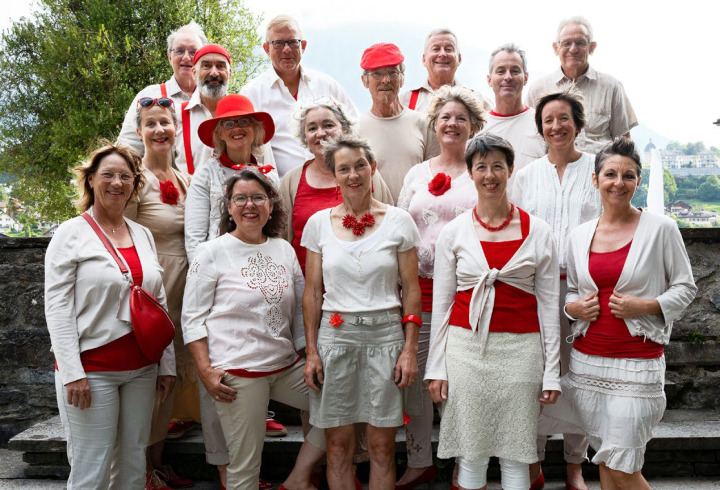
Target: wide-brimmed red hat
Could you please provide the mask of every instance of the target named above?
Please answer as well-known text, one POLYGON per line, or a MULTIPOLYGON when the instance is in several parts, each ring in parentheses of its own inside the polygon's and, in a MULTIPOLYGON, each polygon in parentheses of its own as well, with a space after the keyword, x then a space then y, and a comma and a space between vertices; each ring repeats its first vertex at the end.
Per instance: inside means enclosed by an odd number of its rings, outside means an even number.
POLYGON ((377 43, 366 49, 362 56, 360 65, 362 69, 370 71, 385 67, 396 66, 403 62, 405 59, 400 50, 395 44, 389 43, 377 43))
POLYGON ((224 96, 218 103, 215 117, 205 121, 200 124, 198 130, 198 134, 202 142, 208 146, 214 147, 213 133, 219 121, 223 119, 240 116, 249 116, 259 121, 263 126, 265 133, 263 143, 267 143, 271 139, 274 134, 275 128, 273 120, 269 113, 256 111, 248 98, 241 95, 234 94, 224 96))

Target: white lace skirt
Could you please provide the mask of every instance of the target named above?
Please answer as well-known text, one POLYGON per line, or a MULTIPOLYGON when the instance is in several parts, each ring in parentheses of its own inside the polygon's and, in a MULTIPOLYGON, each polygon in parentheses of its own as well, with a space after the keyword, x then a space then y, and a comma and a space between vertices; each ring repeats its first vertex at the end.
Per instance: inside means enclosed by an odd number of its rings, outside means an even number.
POLYGON ((446 359, 448 378, 448 399, 443 406, 438 451, 438 457, 447 458, 460 456, 470 459, 478 459, 493 456, 528 463, 537 461, 536 440, 537 422, 540 405, 538 399, 541 393, 544 364, 540 334, 489 333, 483 359, 479 355, 480 347, 477 334, 467 329, 451 326, 446 347, 446 359))
POLYGON ((597 464, 602 462, 612 469, 628 473, 640 471, 644 462, 644 454, 647 443, 652 437, 652 431, 662 418, 666 404, 664 389, 665 358, 643 359, 611 358, 587 355, 573 349, 570 364, 570 371, 562 380, 563 395, 572 409, 572 416, 585 433, 590 444, 596 452, 592 461, 597 464))

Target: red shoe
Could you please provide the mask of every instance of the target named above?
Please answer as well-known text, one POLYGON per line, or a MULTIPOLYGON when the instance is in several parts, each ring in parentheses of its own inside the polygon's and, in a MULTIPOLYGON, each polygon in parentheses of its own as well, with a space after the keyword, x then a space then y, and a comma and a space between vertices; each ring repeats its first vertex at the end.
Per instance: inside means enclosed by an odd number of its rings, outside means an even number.
POLYGON ((530 487, 530 490, 541 490, 544 488, 545 484, 545 478, 543 473, 541 472, 537 479, 533 482, 532 483, 530 487))
MULTIPOLYGON (((274 488, 274 486, 272 483, 261 478, 259 478, 259 483, 258 481, 259 489, 260 490, 269 490, 274 488)), ((282 484, 281 487, 282 489, 282 484)))
POLYGON ((459 490, 459 489, 458 485, 451 485, 451 490, 459 490))
POLYGON ((356 490, 363 490, 363 488, 362 484, 356 474, 355 476, 355 484, 356 490))
POLYGON ((146 473, 146 477, 145 490, 172 490, 162 479, 158 474, 157 470, 154 470, 150 473, 146 473))
POLYGON ((199 424, 193 421, 177 421, 169 424, 166 439, 176 439, 181 437, 189 430, 199 424))
POLYGON ((274 419, 274 412, 268 411, 266 421, 266 437, 281 437, 287 435, 287 429, 280 423, 274 419))
POLYGON ((430 466, 423 471, 418 477, 408 483, 402 484, 401 485, 395 484, 395 490, 413 490, 417 486, 425 483, 429 483, 429 486, 432 487, 434 483, 436 476, 436 469, 434 466, 430 466))
POLYGON ((193 480, 189 478, 178 476, 173 470, 170 465, 163 465, 161 470, 155 470, 158 474, 161 479, 170 487, 175 489, 180 488, 185 488, 192 487, 194 484, 193 480))
POLYGON ((573 486, 570 484, 568 479, 566 478, 565 482, 565 486, 566 490, 579 490, 578 488, 573 486))

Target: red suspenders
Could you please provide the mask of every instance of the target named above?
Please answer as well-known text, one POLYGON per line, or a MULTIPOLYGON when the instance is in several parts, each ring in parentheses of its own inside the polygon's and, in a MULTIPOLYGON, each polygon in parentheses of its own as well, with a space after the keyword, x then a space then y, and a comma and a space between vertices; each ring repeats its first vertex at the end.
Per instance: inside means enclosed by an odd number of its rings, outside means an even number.
POLYGON ((409 109, 414 110, 416 106, 419 95, 420 89, 416 89, 411 92, 411 97, 408 106, 409 109))
POLYGON ((184 145, 188 173, 192 175, 194 171, 192 152, 191 139, 190 112, 186 108, 190 101, 184 101, 181 107, 184 145))
POLYGON ((166 85, 167 84, 164 83, 160 84, 161 96, 161 97, 166 98, 168 97, 167 92, 166 85))

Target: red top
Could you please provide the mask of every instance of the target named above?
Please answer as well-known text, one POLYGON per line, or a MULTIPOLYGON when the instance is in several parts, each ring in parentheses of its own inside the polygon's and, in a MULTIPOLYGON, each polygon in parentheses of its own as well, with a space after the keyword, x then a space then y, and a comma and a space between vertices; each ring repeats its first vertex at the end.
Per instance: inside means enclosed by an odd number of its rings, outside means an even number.
POLYGON ((306 179, 306 172, 308 164, 305 164, 302 170, 292 211, 293 238, 292 245, 296 252, 299 263, 303 273, 305 272, 306 249, 300 245, 301 240, 304 228, 309 218, 318 211, 334 207, 342 202, 342 195, 333 188, 315 188, 309 185, 306 179))
POLYGON ((530 109, 527 105, 523 110, 518 113, 514 114, 509 114, 507 115, 498 113, 493 110, 490 111, 490 114, 497 117, 512 117, 523 113, 529 110, 530 109))
MULTIPOLYGON (((498 280, 494 282, 495 298, 489 329, 490 332, 524 333, 540 332, 539 322, 537 314, 537 300, 535 296, 498 280)), ((524 211, 520 209, 522 239, 499 242, 480 241, 489 267, 501 270, 519 249, 529 233, 529 215, 524 211)), ((467 329, 471 329, 469 322, 469 306, 474 288, 457 292, 449 323, 467 329)))
MULTIPOLYGON (((153 363, 142 354, 133 331, 123 336, 105 345, 82 352, 80 356, 83 367, 86 372, 111 371, 126 371, 140 369, 153 363)), ((135 284, 142 284, 143 274, 141 263, 136 248, 132 246, 127 248, 117 248, 118 252, 123 256, 132 275, 135 284)))
POLYGON ((663 355, 663 345, 647 340, 643 337, 632 337, 624 320, 614 317, 610 311, 609 300, 620 276, 632 242, 619 249, 608 253, 590 252, 589 261, 589 272, 598 289, 598 297, 600 308, 598 319, 590 325, 585 335, 574 339, 573 347, 584 354, 604 357, 654 359, 663 355))
POLYGON ((433 279, 427 278, 419 277, 419 282, 421 293, 421 304, 423 312, 432 312, 433 292, 433 279))

